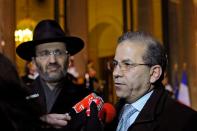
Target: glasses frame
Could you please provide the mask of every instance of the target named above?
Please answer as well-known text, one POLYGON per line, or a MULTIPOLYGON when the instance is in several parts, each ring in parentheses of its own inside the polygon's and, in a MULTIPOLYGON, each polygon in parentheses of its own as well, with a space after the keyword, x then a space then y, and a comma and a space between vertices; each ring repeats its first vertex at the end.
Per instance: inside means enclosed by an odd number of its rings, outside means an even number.
POLYGON ((108 63, 108 68, 110 71, 114 71, 115 69, 115 67, 116 69, 118 65, 121 71, 127 71, 131 69, 132 68, 143 65, 144 66, 149 66, 150 68, 151 64, 143 63, 135 63, 127 64, 127 65, 122 62, 119 62, 114 60, 108 63), (117 62, 116 63, 116 64, 113 63, 117 62))
POLYGON ((69 52, 67 50, 50 50, 52 51, 46 50, 42 50, 44 51, 41 51, 35 54, 37 55, 34 57, 41 59, 42 60, 46 60, 52 55, 57 58, 64 56, 68 56, 69 54, 69 52), (42 55, 40 54, 43 52, 46 51, 45 53, 47 53, 42 55), (59 55, 58 52, 58 51, 59 51, 59 55))

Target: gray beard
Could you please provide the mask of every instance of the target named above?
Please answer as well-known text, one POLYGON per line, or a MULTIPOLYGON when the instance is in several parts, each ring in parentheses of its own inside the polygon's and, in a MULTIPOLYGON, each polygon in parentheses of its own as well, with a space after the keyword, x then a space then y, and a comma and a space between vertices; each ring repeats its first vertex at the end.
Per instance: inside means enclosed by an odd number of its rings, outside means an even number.
POLYGON ((40 72, 40 77, 45 81, 49 83, 55 83, 60 81, 66 76, 67 72, 65 71, 63 72, 59 72, 61 73, 56 76, 50 77, 48 73, 43 73, 45 74, 41 73, 40 72))
POLYGON ((38 71, 41 78, 45 81, 49 83, 55 83, 60 81, 65 77, 67 73, 67 69, 65 65, 64 67, 65 67, 62 72, 61 70, 56 76, 50 77, 48 73, 43 71, 42 67, 40 66, 38 66, 38 71))

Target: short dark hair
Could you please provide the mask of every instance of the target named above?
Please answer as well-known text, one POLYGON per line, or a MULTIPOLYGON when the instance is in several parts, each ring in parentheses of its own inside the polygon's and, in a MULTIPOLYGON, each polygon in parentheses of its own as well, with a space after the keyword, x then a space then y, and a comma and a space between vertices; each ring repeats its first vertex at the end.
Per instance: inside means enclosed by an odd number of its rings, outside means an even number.
POLYGON ((146 32, 140 31, 136 32, 127 32, 123 34, 123 35, 119 37, 118 42, 119 44, 126 40, 130 41, 134 41, 138 42, 136 44, 142 43, 143 44, 147 45, 146 51, 143 56, 143 59, 144 63, 148 64, 150 67, 156 65, 160 65, 162 69, 162 74, 158 82, 160 82, 162 81, 164 77, 164 73, 166 69, 167 63, 167 55, 164 48, 161 43, 156 40, 153 36, 146 32))

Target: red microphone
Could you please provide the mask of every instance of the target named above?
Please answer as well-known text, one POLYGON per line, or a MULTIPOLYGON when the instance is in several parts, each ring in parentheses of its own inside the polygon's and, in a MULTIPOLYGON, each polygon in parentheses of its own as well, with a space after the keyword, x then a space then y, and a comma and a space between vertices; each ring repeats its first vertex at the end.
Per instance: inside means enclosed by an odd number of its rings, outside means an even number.
POLYGON ((99 118, 106 123, 111 123, 109 122, 113 121, 114 117, 115 119, 116 114, 116 110, 114 106, 112 104, 108 103, 104 103, 102 110, 100 111, 99 118))
POLYGON ((92 93, 90 94, 83 99, 72 107, 72 110, 68 113, 72 116, 78 113, 79 113, 84 110, 87 109, 86 112, 87 116, 91 115, 90 114, 90 108, 89 110, 91 102, 94 101, 96 103, 98 111, 100 111, 102 108, 104 102, 103 102, 102 98, 98 96, 94 93, 92 93))
MULTIPOLYGON (((97 109, 98 109, 98 116, 99 116, 100 112, 102 110, 103 104, 104 102, 101 97, 97 96, 92 101, 94 101, 97 106, 97 109)), ((89 105, 89 107, 87 108, 86 113, 87 116, 90 116, 90 105, 89 105)), ((91 103, 90 104, 91 104, 91 103)))

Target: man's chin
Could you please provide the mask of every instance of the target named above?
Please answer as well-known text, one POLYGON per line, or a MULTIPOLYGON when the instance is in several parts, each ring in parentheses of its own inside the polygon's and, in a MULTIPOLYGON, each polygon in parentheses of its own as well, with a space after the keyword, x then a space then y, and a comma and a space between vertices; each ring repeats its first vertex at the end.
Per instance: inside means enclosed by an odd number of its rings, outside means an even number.
POLYGON ((62 81, 60 80, 64 77, 63 76, 55 75, 51 75, 49 76, 44 78, 46 82, 51 83, 57 82, 62 81))
POLYGON ((116 93, 117 97, 121 98, 125 97, 123 95, 123 92, 119 91, 116 90, 116 93))
POLYGON ((61 79, 56 79, 52 78, 50 79, 46 79, 44 80, 48 83, 56 83, 60 82, 61 79))

